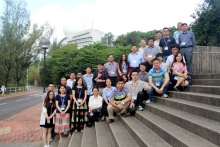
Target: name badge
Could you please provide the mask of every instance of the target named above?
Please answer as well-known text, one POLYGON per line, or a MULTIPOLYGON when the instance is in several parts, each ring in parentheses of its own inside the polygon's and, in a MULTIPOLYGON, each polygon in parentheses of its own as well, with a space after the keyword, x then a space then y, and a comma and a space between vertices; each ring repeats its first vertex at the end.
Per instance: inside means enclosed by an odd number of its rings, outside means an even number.
POLYGON ((158 82, 154 84, 157 86, 160 86, 160 83, 158 82))
POLYGON ((148 58, 152 58, 152 55, 148 55, 148 58))
POLYGON ((164 46, 164 50, 168 50, 168 49, 167 45, 165 48, 164 46))
POLYGON ((132 100, 137 100, 137 96, 132 96, 132 100))
POLYGON ((169 38, 168 42, 172 41, 170 40, 169 38))
POLYGON ((61 105, 61 110, 64 111, 66 106, 65 105, 61 105))
POLYGON ((136 63, 138 61, 134 60, 133 59, 133 63, 136 63))
POLYGON ((77 100, 79 104, 80 103, 82 102, 82 99, 79 99, 77 100))
POLYGON ((185 45, 185 42, 182 42, 181 45, 185 45))
POLYGON ((124 71, 122 72, 126 74, 127 72, 127 70, 122 70, 124 71))
POLYGON ((177 80, 178 80, 178 76, 175 76, 174 79, 177 80))
POLYGON ((111 71, 111 74, 114 75, 116 73, 113 71, 111 71))

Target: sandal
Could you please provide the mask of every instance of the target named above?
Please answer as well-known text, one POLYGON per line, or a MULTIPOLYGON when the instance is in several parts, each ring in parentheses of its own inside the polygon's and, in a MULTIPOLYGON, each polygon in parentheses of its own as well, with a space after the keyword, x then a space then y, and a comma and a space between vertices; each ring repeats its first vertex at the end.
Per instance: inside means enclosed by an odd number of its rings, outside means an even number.
POLYGON ((77 130, 73 131, 76 133, 79 131, 77 130))
POLYGON ((58 142, 60 144, 62 140, 61 138, 58 142))
POLYGON ((72 137, 70 133, 68 136, 69 139, 72 137))

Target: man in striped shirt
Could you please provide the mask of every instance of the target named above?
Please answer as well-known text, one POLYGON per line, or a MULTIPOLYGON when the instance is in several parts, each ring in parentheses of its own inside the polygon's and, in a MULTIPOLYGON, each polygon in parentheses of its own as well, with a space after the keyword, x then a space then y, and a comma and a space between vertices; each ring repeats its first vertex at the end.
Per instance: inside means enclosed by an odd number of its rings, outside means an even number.
POLYGON ((153 68, 149 71, 148 75, 149 83, 151 87, 150 86, 149 96, 149 100, 146 101, 146 103, 150 103, 154 102, 154 98, 153 95, 155 92, 161 95, 162 97, 167 98, 168 98, 168 95, 166 93, 167 90, 169 85, 169 76, 167 70, 160 67, 160 63, 159 59, 155 58, 153 61, 153 68))

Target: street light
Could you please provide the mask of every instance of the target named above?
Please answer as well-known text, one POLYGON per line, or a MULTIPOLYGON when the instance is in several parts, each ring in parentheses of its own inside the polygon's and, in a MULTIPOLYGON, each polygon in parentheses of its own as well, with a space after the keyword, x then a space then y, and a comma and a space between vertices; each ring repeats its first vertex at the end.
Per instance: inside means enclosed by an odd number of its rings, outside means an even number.
POLYGON ((46 70, 46 50, 49 48, 50 44, 50 40, 47 38, 42 38, 39 43, 39 45, 44 51, 44 66, 43 75, 44 73, 43 78, 43 93, 47 92, 45 90, 45 80, 46 72, 45 74, 46 70))

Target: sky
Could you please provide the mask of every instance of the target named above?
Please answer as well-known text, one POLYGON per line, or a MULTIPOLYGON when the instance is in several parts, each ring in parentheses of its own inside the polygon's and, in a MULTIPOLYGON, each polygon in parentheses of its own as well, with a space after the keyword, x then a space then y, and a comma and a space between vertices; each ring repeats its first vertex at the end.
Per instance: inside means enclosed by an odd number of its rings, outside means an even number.
MULTIPOLYGON (((190 16, 194 11, 198 3, 201 3, 205 0, 36 0, 38 1, 30 0, 26 0, 27 4, 27 8, 30 12, 31 16, 31 22, 41 25, 47 22, 53 27, 55 28, 55 33, 54 31, 53 37, 59 40, 63 39, 67 33, 74 33, 83 30, 93 28, 106 33, 111 32, 116 36, 129 32, 134 31, 140 31, 145 32, 156 29, 157 30, 167 27, 176 26, 177 22, 185 22, 189 24, 194 20, 190 16)), ((0 0, 0 12, 2 16, 4 0, 0 0)))

